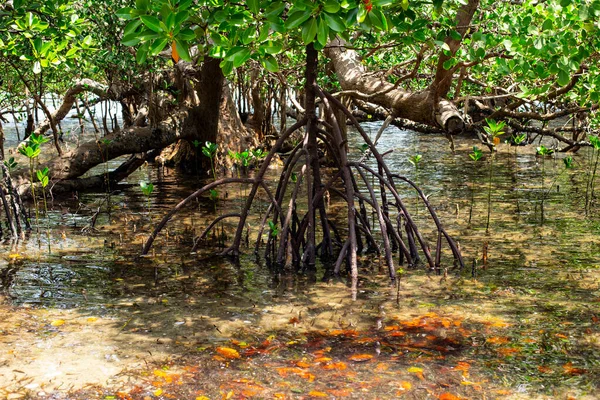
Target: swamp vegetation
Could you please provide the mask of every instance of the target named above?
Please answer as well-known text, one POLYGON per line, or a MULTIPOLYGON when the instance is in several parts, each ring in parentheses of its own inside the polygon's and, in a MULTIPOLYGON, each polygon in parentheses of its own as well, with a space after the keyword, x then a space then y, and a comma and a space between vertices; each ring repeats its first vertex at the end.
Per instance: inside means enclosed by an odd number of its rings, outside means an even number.
POLYGON ((598 207, 600 2, 593 0, 506 1, 462 0, 405 1, 371 0, 228 1, 220 0, 10 0, 0 6, 0 145, 2 176, 0 189, 0 396, 10 399, 243 399, 247 398, 592 399, 600 397, 600 221, 598 207))

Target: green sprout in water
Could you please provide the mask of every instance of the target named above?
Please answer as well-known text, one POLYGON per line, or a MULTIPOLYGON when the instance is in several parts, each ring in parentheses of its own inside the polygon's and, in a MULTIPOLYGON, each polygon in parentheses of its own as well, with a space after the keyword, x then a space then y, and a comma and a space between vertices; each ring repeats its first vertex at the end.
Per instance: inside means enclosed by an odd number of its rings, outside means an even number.
POLYGON ((217 205, 216 204, 219 197, 218 192, 216 189, 211 189, 209 192, 209 197, 210 199, 213 203, 215 212, 217 211, 216 209, 217 205))
POLYGON ((590 135, 589 139, 592 149, 593 150, 589 153, 588 164, 589 166, 587 174, 586 189, 586 199, 585 208, 586 216, 588 215, 591 208, 594 197, 596 176, 600 159, 600 136, 594 135, 590 135))
POLYGON ((420 161, 422 160, 422 156, 421 154, 417 154, 408 158, 409 162, 416 168, 414 169, 418 169, 420 161))
POLYGON ((473 146, 473 152, 469 154, 470 159, 476 162, 480 160, 483 156, 483 151, 476 146, 473 146))
POLYGON ((214 164, 214 159, 216 156, 218 148, 218 145, 209 141, 206 141, 204 146, 202 148, 202 152, 205 156, 209 158, 211 167, 211 171, 214 179, 216 180, 216 174, 214 164))
POLYGON ((34 203, 38 240, 38 246, 41 247, 41 242, 39 238, 39 213, 37 200, 35 191, 34 176, 34 171, 35 161, 41 153, 41 145, 49 141, 49 139, 40 134, 40 135, 32 133, 25 144, 19 147, 18 151, 23 155, 29 159, 29 167, 31 187, 32 196, 34 203))
POLYGON ((113 141, 104 137, 100 142, 104 145, 105 149, 104 159, 105 169, 104 174, 105 172, 105 178, 107 198, 107 209, 110 217, 111 209, 111 195, 109 174, 108 157, 108 147, 113 141))
POLYGON ((554 153, 554 150, 550 149, 543 145, 540 145, 540 146, 536 148, 536 155, 542 156, 543 157, 548 156, 554 153))
POLYGON ((365 143, 360 146, 356 146, 357 149, 364 155, 368 151, 369 147, 369 145, 365 143))
POLYGON ((260 149, 255 149, 251 150, 252 157, 256 159, 256 160, 260 160, 264 158, 265 158, 268 153, 262 149, 258 148, 260 149))
POLYGON ((149 216, 150 210, 150 197, 154 190, 154 186, 151 182, 141 181, 140 183, 140 187, 142 191, 142 193, 146 196, 147 200, 147 210, 149 216))
MULTIPOLYGON (((473 152, 469 154, 470 159, 476 163, 483 158, 483 151, 476 146, 473 146, 472 151, 473 149, 473 152)), ((471 223, 472 219, 472 215, 474 203, 475 182, 472 183, 471 192, 471 198, 469 216, 469 226, 471 223)))
MULTIPOLYGON (((422 159, 422 155, 420 154, 415 154, 415 155, 408 157, 408 161, 414 166, 415 170, 415 184, 418 185, 419 181, 419 175, 418 177, 419 171, 419 163, 420 163, 422 159)), ((416 212, 418 216, 418 200, 417 202, 417 205, 416 212)), ((417 199, 419 195, 417 192, 417 199)))
POLYGON ((43 201, 44 205, 44 209, 46 217, 46 232, 47 236, 48 248, 49 253, 51 252, 50 241, 50 225, 47 205, 47 201, 45 191, 49 183, 49 169, 50 168, 46 167, 42 170, 36 171, 37 177, 42 187, 43 201))
POLYGON ((271 221, 268 222, 271 237, 275 238, 278 236, 279 232, 278 228, 275 222, 271 221))
POLYGON ((519 145, 521 145, 527 138, 527 134, 523 133, 519 134, 517 134, 513 135, 513 143, 518 146, 519 145))
POLYGON ((566 169, 570 169, 574 167, 574 162, 572 156, 568 156, 562 160, 564 164, 566 169))
POLYGON ((16 167, 19 164, 15 161, 14 157, 10 157, 9 160, 4 160, 3 164, 7 169, 9 173, 13 171, 16 167))
POLYGON ((496 146, 501 142, 499 137, 505 133, 503 129, 507 124, 503 121, 496 122, 494 119, 486 119, 487 126, 483 127, 484 131, 488 134, 488 136, 492 138, 493 145, 496 146))
MULTIPOLYGON (((503 121, 496 122, 496 121, 492 119, 486 119, 487 126, 484 126, 484 130, 492 139, 494 147, 500 143, 500 136, 505 133, 503 129, 507 124, 503 121)), ((489 229, 491 214, 491 193, 493 176, 494 166, 493 167, 494 159, 494 154, 493 151, 490 160, 489 170, 488 193, 488 197, 487 201, 488 205, 488 209, 486 225, 486 235, 489 234, 489 229)))
POLYGON ((554 152, 553 150, 543 145, 536 148, 536 155, 541 156, 542 158, 541 186, 541 190, 542 196, 540 204, 541 204, 541 221, 543 225, 545 217, 544 209, 544 205, 546 194, 545 187, 545 160, 546 156, 551 156, 554 152))

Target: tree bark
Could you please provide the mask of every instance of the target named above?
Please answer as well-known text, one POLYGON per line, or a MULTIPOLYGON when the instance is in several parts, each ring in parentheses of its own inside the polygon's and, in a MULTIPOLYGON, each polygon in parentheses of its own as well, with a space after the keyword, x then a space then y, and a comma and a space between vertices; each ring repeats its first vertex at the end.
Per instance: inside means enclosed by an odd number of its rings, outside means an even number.
POLYGON ((417 92, 410 92, 395 86, 391 83, 380 79, 369 73, 356 51, 345 47, 345 43, 338 38, 330 43, 324 52, 331 60, 341 86, 350 96, 377 104, 391 110, 391 114, 398 118, 402 118, 427 125, 439 127, 450 133, 456 133, 464 129, 464 123, 460 113, 456 106, 448 100, 441 98, 436 99, 436 95, 431 89, 417 92))

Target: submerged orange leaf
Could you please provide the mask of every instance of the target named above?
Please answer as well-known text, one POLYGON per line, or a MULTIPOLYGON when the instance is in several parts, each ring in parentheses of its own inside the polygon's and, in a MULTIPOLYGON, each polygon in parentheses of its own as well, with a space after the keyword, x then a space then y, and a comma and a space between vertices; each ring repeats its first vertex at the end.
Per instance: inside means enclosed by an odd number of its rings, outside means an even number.
POLYGON ((509 342, 510 341, 508 337, 491 337, 487 339, 486 340, 487 343, 496 344, 505 344, 509 342))
POLYGON ((559 338, 565 339, 569 339, 568 338, 567 336, 563 334, 557 333, 555 336, 559 338))
POLYGON ((372 359, 373 357, 373 355, 367 354, 356 354, 348 358, 351 359, 349 360, 356 362, 364 362, 372 359))
POLYGON ((510 348, 508 347, 504 347, 506 348, 501 348, 497 349, 497 352, 502 355, 505 356, 514 355, 515 353, 519 353, 521 350, 521 348, 515 347, 510 348))
POLYGON ((389 369, 389 365, 385 363, 378 363, 377 367, 375 368, 375 372, 381 372, 385 371, 389 369))
POLYGON ((332 336, 350 336, 355 337, 353 336, 358 336, 358 332, 355 330, 341 330, 337 329, 339 330, 332 330, 329 334, 332 336))
POLYGON ((226 358, 233 359, 239 359, 240 355, 238 351, 234 349, 226 347, 217 347, 216 350, 220 355, 226 358))
POLYGON ((552 371, 552 369, 550 367, 541 365, 542 366, 538 366, 538 371, 541 373, 551 373, 552 371))
POLYGON ((462 371, 462 375, 467 378, 469 374, 470 364, 466 362, 461 362, 463 361, 459 362, 458 362, 454 369, 458 371, 462 371))
POLYGON ((352 389, 347 388, 345 389, 331 389, 327 391, 332 395, 336 397, 347 397, 352 395, 352 389))
POLYGON ((407 371, 411 373, 414 373, 420 380, 424 380, 423 371, 423 369, 418 367, 409 367, 407 371))
POLYGON ((567 364, 563 365, 563 369, 565 373, 565 374, 572 375, 580 375, 584 374, 588 371, 587 370, 573 366, 572 362, 568 362, 567 364))
POLYGON ((444 393, 440 394, 440 400, 460 400, 460 397, 456 396, 451 393, 445 392, 447 393, 444 393))
POLYGON ((439 396, 439 400, 460 400, 460 397, 459 397, 447 392, 444 393, 443 393, 439 396))
POLYGON ((326 393, 318 391, 312 390, 314 391, 309 392, 309 396, 314 397, 328 397, 328 395, 326 393))
POLYGON ((346 369, 347 367, 347 365, 343 362, 335 362, 337 363, 332 363, 324 365, 322 368, 328 370, 339 370, 341 371, 346 369))

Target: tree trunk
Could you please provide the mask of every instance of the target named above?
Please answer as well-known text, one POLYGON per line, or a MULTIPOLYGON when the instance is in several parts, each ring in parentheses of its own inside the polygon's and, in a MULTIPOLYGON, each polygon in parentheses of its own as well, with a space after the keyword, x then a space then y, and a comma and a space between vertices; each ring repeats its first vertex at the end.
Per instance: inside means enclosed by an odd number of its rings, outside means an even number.
POLYGON ((391 83, 380 79, 369 73, 356 51, 345 47, 345 43, 338 38, 330 43, 324 52, 331 60, 341 86, 351 96, 377 104, 391 110, 391 114, 398 118, 402 118, 427 125, 439 127, 450 133, 456 133, 464 129, 464 123, 461 114, 454 104, 445 99, 436 100, 435 91, 429 90, 414 92, 407 91, 395 86, 391 83))

